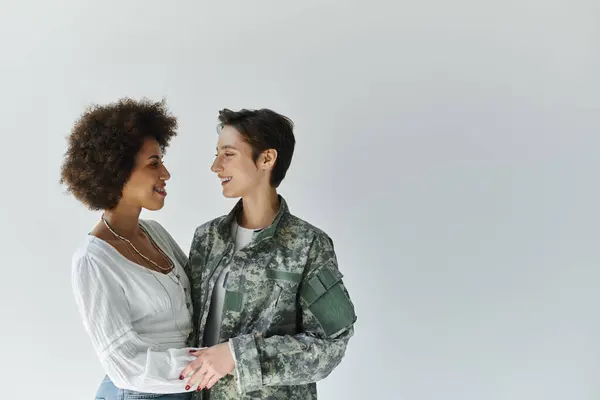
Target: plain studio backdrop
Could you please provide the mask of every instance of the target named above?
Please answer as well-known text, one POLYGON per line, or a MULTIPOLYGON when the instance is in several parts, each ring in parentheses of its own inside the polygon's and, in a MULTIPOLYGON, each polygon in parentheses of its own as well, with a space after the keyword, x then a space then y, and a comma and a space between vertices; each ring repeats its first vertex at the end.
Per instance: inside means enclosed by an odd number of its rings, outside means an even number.
POLYGON ((600 63, 599 3, 594 0, 526 0, 385 2, 279 1, 210 2, 188 1, 103 1, 60 0, 0 2, 2 170, 1 230, 3 277, 0 284, 2 333, 0 358, 2 398, 91 399, 103 375, 73 301, 70 277, 72 253, 101 215, 78 204, 58 185, 59 169, 71 125, 87 106, 124 97, 166 99, 181 126, 164 159, 172 174, 165 209, 142 215, 162 222, 187 252, 196 226, 229 210, 235 202, 222 198, 219 182, 209 170, 216 143, 216 119, 219 108, 272 108, 291 117, 296 124, 297 147, 290 171, 281 189, 293 213, 324 229, 334 240, 340 265, 359 317, 345 360, 319 387, 321 399, 500 400, 600 399, 599 229, 600 63))

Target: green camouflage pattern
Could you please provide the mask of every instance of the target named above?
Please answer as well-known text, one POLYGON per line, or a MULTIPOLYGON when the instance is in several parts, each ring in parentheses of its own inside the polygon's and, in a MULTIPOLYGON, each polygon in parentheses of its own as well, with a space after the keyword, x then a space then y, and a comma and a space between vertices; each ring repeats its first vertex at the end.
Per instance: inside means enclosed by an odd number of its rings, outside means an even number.
MULTIPOLYGON (((214 284, 222 269, 229 263, 230 270, 226 285, 225 302, 222 319, 220 343, 228 341, 236 362, 234 374, 224 377, 210 391, 210 400, 257 399, 317 399, 316 382, 328 376, 341 361, 345 353, 349 339, 353 336, 356 317, 353 304, 342 281, 332 241, 327 234, 290 213, 284 199, 280 196, 280 209, 272 224, 255 235, 250 244, 234 253, 234 239, 231 232, 232 222, 241 213, 242 203, 241 199, 229 214, 208 222, 197 229, 191 246, 189 271, 194 305, 194 330, 191 346, 201 346, 214 284)), ((207 399, 206 392, 194 394, 196 399, 207 399)))

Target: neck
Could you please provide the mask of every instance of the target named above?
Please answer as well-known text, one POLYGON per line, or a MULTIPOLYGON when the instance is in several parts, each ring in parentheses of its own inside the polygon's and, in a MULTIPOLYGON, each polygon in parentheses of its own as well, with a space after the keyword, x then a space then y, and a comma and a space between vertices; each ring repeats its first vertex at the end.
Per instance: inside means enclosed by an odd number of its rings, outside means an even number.
POLYGON ((139 216, 141 212, 141 208, 133 207, 118 207, 111 210, 105 210, 103 216, 106 221, 114 232, 123 237, 130 239, 138 235, 140 231, 139 224, 139 216))
POLYGON ((245 228, 250 229, 261 229, 270 225, 273 221, 279 210, 279 202, 278 195, 275 188, 270 187, 268 191, 263 191, 255 193, 249 196, 243 197, 243 209, 241 217, 240 225, 245 228))

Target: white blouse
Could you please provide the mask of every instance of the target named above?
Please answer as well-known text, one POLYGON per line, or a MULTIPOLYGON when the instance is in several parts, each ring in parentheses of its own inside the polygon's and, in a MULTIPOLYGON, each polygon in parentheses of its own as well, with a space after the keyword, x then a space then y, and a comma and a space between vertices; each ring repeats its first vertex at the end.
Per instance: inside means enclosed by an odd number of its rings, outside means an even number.
POLYGON ((159 223, 149 220, 139 220, 141 224, 167 256, 173 261, 175 268, 168 276, 145 268, 127 259, 108 243, 89 234, 72 258, 72 282, 75 298, 84 326, 90 337, 95 350, 106 373, 117 387, 146 393, 172 393, 185 392, 186 380, 179 380, 179 375, 189 362, 195 359, 186 347, 186 340, 192 329, 192 310, 189 281, 183 269, 188 258, 169 234, 159 223), (175 275, 179 275, 179 284, 175 275))

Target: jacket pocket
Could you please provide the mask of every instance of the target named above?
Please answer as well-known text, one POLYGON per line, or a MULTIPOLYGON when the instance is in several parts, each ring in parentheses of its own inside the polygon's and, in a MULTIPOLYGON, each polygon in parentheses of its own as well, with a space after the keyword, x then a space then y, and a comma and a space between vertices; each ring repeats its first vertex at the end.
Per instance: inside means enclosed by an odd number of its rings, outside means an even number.
POLYGON ((277 331, 276 327, 280 326, 287 325, 287 330, 292 330, 289 325, 296 324, 297 301, 298 285, 302 278, 301 274, 292 273, 273 269, 266 269, 265 290, 270 290, 260 308, 256 309, 254 318, 249 326, 252 332, 263 334, 268 334, 277 331))
POLYGON ((275 282, 271 282, 264 285, 271 288, 268 297, 263 303, 261 308, 255 310, 255 314, 251 319, 249 326, 250 330, 255 333, 264 334, 268 331, 277 313, 278 307, 283 289, 279 283, 275 282))
POLYGON ((289 306, 290 301, 295 303, 295 300, 299 285, 302 279, 302 275, 298 273, 294 273, 290 272, 273 269, 267 269, 266 274, 268 281, 273 282, 274 291, 276 291, 277 297, 274 302, 274 306, 278 307, 281 299, 289 306))

